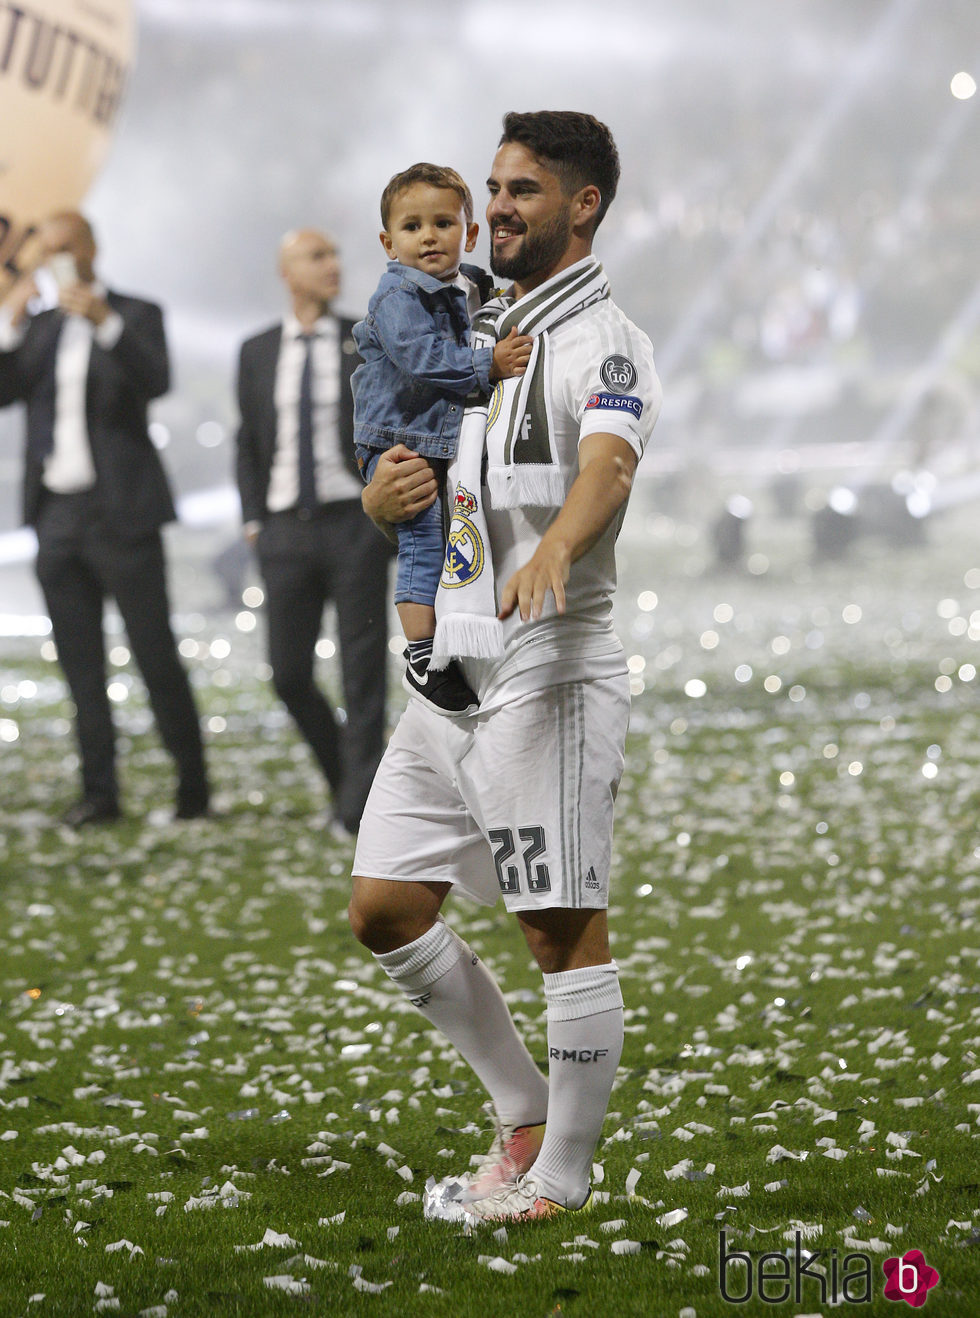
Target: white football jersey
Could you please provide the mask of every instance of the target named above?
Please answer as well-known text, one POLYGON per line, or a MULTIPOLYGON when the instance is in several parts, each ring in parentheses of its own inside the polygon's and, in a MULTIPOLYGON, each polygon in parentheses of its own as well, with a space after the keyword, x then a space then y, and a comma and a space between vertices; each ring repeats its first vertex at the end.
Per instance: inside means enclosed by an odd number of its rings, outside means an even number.
MULTIPOLYGON (((549 376, 545 383, 551 398, 552 434, 567 493, 578 474, 578 446, 590 434, 609 433, 623 438, 640 458, 659 413, 662 395, 649 340, 609 298, 590 306, 549 332, 549 376)), ((504 624, 504 657, 492 660, 462 659, 467 679, 481 699, 481 713, 525 693, 558 683, 606 677, 626 672, 624 653, 612 627, 612 596, 616 586, 615 544, 625 507, 593 547, 572 565, 566 589, 566 613, 558 616, 553 597, 549 592, 540 620, 523 623, 516 611, 504 624)), ((513 573, 528 562, 558 510, 541 508, 493 509, 486 485, 482 488, 498 598, 513 573)), ((455 491, 455 463, 450 465, 447 492, 450 507, 455 491)))

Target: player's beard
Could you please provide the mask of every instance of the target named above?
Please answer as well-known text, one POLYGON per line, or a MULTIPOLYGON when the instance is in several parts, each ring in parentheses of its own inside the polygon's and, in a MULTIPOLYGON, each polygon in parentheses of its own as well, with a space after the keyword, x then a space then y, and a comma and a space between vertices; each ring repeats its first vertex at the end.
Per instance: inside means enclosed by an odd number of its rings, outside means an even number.
POLYGON ((533 231, 525 230, 524 241, 508 259, 495 254, 492 243, 490 266, 493 274, 519 283, 540 271, 548 269, 556 264, 566 252, 572 235, 571 208, 566 202, 552 218, 533 231))

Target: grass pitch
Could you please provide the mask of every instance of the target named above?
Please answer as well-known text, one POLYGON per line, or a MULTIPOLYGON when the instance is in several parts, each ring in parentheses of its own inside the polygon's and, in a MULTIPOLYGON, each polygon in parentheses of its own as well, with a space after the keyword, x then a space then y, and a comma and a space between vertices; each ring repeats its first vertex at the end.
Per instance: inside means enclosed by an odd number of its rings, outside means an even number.
MULTIPOLYGON (((590 1217, 466 1235, 455 1225, 423 1221, 420 1200, 427 1178, 465 1169, 490 1143, 481 1090, 465 1066, 389 987, 345 926, 350 850, 313 828, 320 793, 307 756, 275 707, 255 647, 238 637, 228 657, 209 632, 192 663, 207 721, 221 817, 180 827, 169 822, 170 768, 150 727, 137 678, 120 708, 128 820, 77 836, 51 824, 76 787, 66 704, 56 670, 21 644, 0 665, 0 722, 4 776, 0 895, 0 1315, 263 1315, 290 1314, 650 1316, 845 1312, 865 1288, 842 1280, 867 1258, 872 1296, 857 1312, 904 1313, 884 1297, 884 1261, 918 1248, 941 1277, 925 1301, 928 1314, 969 1315, 980 1292, 980 858, 974 607, 980 576, 966 551, 929 572, 882 556, 865 586, 841 571, 719 580, 668 562, 648 571, 639 537, 623 542, 629 582, 618 619, 635 679, 628 771, 619 800, 612 925, 627 1007, 626 1047, 596 1163, 597 1210, 590 1217), (654 604, 644 575, 675 581, 654 604), (826 1279, 797 1267, 819 1249, 826 1279), (719 1279, 721 1231, 730 1257, 719 1279)), ((455 903, 447 914, 500 978, 535 1056, 546 1057, 540 978, 508 917, 455 903)))

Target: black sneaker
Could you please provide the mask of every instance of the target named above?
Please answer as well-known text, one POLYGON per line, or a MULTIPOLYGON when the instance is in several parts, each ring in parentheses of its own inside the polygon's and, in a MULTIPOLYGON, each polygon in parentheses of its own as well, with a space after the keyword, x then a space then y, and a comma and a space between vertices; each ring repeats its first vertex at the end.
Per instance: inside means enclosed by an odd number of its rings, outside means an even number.
POLYGON ((463 715, 477 712, 480 702, 467 683, 456 660, 452 660, 444 670, 429 670, 428 658, 413 666, 406 648, 403 656, 407 662, 403 681, 406 689, 419 695, 442 713, 454 715, 463 715))

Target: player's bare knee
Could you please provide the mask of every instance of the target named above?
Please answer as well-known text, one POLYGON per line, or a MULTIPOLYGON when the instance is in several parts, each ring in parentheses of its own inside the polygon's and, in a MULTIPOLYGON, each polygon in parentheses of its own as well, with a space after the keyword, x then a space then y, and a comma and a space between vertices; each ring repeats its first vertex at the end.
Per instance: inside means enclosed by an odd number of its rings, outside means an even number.
POLYGON ((521 912, 519 919, 526 942, 542 973, 551 974, 588 966, 607 963, 610 959, 606 913, 602 911, 552 909, 535 912, 521 912))
POLYGON ((385 945, 391 937, 390 923, 383 911, 359 890, 356 878, 354 891, 348 907, 348 919, 352 933, 357 941, 374 953, 389 950, 385 945))
POLYGON ((417 909, 411 903, 402 885, 393 885, 355 878, 351 900, 348 907, 348 919, 354 937, 373 954, 380 954, 392 951, 404 946, 422 936, 434 921, 437 911, 431 913, 425 908, 417 909))

